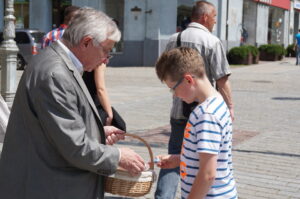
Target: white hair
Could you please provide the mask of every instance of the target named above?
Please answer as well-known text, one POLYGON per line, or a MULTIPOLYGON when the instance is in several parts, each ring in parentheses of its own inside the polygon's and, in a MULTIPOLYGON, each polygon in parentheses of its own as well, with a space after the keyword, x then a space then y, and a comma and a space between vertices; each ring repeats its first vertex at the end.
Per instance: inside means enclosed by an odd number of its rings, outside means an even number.
POLYGON ((84 7, 79 9, 74 17, 73 17, 71 22, 66 29, 64 33, 62 38, 68 42, 71 47, 77 46, 79 44, 83 37, 87 36, 91 36, 93 38, 93 42, 98 44, 108 39, 117 42, 121 39, 121 34, 115 22, 103 12, 88 7, 84 7))

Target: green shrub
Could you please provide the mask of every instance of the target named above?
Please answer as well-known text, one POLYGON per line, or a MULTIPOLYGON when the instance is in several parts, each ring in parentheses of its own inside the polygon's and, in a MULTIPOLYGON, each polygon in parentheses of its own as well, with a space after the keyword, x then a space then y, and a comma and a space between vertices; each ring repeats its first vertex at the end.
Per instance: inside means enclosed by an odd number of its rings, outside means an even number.
POLYGON ((257 56, 259 52, 258 48, 252 45, 246 45, 246 46, 249 50, 251 54, 255 57, 257 56))
POLYGON ((231 58, 235 57, 243 59, 247 57, 250 52, 249 48, 246 47, 246 46, 243 46, 239 47, 235 47, 231 49, 230 50, 228 54, 228 57, 231 58))
POLYGON ((261 45, 259 48, 260 53, 262 51, 263 51, 267 53, 277 55, 282 56, 286 54, 285 51, 284 47, 280 45, 276 44, 264 44, 266 45, 261 45))
POLYGON ((295 49, 295 45, 293 44, 291 44, 287 46, 286 51, 286 56, 295 57, 296 55, 296 53, 294 49, 295 49))
POLYGON ((250 49, 246 46, 243 46, 239 47, 235 47, 231 49, 230 50, 228 54, 228 60, 230 64, 251 64, 248 58, 250 53, 250 49))

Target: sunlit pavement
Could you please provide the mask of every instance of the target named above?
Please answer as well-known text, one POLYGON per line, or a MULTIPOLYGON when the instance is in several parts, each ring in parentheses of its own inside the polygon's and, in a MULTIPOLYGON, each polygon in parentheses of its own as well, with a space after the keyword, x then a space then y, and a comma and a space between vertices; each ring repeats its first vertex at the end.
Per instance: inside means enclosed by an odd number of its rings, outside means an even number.
MULTIPOLYGON (((300 84, 298 80, 300 76, 300 66, 294 66, 295 58, 285 58, 284 60, 275 62, 261 62, 257 65, 234 67, 230 77, 233 93, 235 108, 233 160, 239 195, 240 199, 300 199, 300 118, 300 84)), ((169 124, 169 115, 172 97, 167 87, 158 80, 153 67, 107 67, 106 82, 110 96, 113 105, 126 120, 128 132, 136 134, 142 137, 151 144, 154 155, 166 153, 167 149, 167 143, 170 130, 169 124)), ((137 141, 128 139, 125 143, 119 144, 120 147, 132 147, 148 161, 149 157, 146 147, 137 141)), ((154 198, 155 182, 151 192, 142 198, 154 198)), ((180 198, 180 189, 178 189, 176 198, 180 198)), ((108 195, 106 198, 123 198, 108 195)), ((156 174, 160 171, 155 167, 156 174)), ((18 77, 22 74, 18 70, 18 77)))

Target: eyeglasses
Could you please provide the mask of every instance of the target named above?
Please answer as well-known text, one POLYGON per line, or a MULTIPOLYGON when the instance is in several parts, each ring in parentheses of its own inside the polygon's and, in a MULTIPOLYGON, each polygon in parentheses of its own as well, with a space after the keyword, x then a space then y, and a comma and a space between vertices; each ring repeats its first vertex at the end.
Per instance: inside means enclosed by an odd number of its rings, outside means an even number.
POLYGON ((170 92, 173 94, 175 94, 175 89, 181 84, 184 79, 184 77, 182 77, 182 78, 178 80, 176 84, 171 88, 170 87, 170 92))
POLYGON ((110 54, 105 58, 108 60, 112 59, 113 57, 114 56, 110 54))
POLYGON ((102 57, 102 62, 107 65, 108 64, 110 59, 113 58, 113 55, 111 55, 111 49, 109 50, 105 49, 103 45, 100 43, 99 45, 102 49, 103 51, 107 56, 103 58, 102 57))
POLYGON ((105 54, 107 54, 107 57, 103 59, 111 60, 109 59, 113 58, 113 55, 111 55, 111 49, 109 50, 105 49, 103 45, 100 43, 99 45, 102 49, 105 54))

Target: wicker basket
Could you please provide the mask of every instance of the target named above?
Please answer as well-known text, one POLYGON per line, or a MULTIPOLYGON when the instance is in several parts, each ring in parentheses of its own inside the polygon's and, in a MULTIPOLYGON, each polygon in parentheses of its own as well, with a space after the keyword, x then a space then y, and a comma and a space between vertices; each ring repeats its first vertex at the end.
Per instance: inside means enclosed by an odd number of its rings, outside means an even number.
POLYGON ((149 144, 143 139, 140 137, 136 135, 126 133, 126 136, 129 136, 137 139, 144 143, 148 150, 150 157, 151 161, 149 165, 151 170, 142 172, 139 176, 131 176, 127 171, 121 170, 117 170, 117 172, 113 175, 107 177, 106 179, 105 188, 105 192, 110 193, 116 195, 126 196, 133 197, 138 197, 143 196, 150 192, 152 184, 154 180, 154 172, 153 153, 151 149, 149 144))

